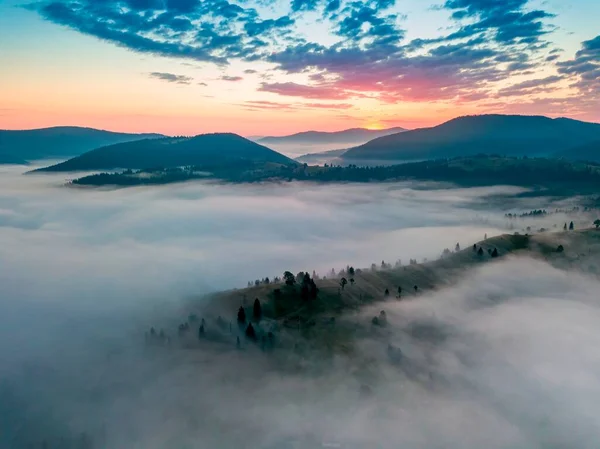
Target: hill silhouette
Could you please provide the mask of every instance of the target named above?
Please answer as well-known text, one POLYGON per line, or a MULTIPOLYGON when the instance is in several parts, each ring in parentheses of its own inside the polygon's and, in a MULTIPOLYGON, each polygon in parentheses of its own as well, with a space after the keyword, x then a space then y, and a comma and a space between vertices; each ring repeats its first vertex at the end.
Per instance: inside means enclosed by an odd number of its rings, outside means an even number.
POLYGON ((53 127, 49 128, 26 130, 0 130, 0 163, 25 163, 32 160, 73 157, 102 146, 143 139, 164 137, 159 134, 142 134, 120 133, 89 128, 73 127, 53 127))
POLYGON ((256 141, 266 145, 273 144, 295 144, 310 145, 333 144, 344 144, 360 142, 365 142, 380 137, 405 131, 405 129, 398 127, 388 129, 376 130, 361 128, 353 128, 335 132, 307 131, 285 136, 272 136, 262 137, 256 141))
POLYGON ((297 163, 277 152, 232 133, 216 133, 199 135, 194 137, 180 137, 156 139, 149 139, 107 146, 93 150, 59 164, 41 169, 38 171, 74 171, 124 169, 168 168, 186 166, 193 166, 206 169, 236 164, 267 162, 289 165, 296 165, 297 163))
POLYGON ((563 158, 571 160, 584 161, 600 162, 600 139, 595 141, 591 142, 566 150, 560 151, 554 154, 555 157, 563 158))
POLYGON ((341 156, 345 160, 419 160, 467 156, 484 153, 508 156, 548 156, 560 151, 565 151, 600 139, 600 124, 584 122, 565 118, 553 119, 541 116, 495 115, 481 115, 456 118, 435 127, 418 129, 378 138, 360 146, 350 149, 341 156))

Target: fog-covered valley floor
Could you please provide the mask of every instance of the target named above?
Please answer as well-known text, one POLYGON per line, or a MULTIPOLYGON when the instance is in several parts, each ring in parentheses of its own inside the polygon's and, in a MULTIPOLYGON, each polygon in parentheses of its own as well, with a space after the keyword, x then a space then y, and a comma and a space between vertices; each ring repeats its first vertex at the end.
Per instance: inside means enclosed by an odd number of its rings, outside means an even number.
MULTIPOLYGON (((593 448, 600 439, 600 322, 599 281, 587 270, 597 257, 588 253, 583 272, 559 270, 541 259, 512 256, 474 268, 454 286, 425 293, 413 301, 385 301, 340 318, 358 323, 354 352, 325 358, 315 351, 294 356, 286 365, 280 357, 250 345, 202 344, 192 348, 148 348, 143 333, 159 319, 174 320, 188 301, 200 301, 203 293, 246 286, 248 281, 282 275, 284 270, 326 273, 332 268, 369 267, 372 263, 437 259, 444 248, 467 247, 489 236, 530 228, 562 229, 563 222, 574 220, 576 227, 591 226, 590 216, 557 215, 520 220, 509 229, 504 213, 574 207, 579 199, 519 198, 520 189, 509 187, 462 189, 420 184, 317 185, 309 184, 222 185, 194 183, 151 188, 104 190, 64 188, 61 175, 22 176, 25 167, 0 167, 0 448, 67 448, 311 448, 315 447, 414 448, 593 448), (384 307, 388 326, 372 329, 367 323, 384 307)), ((575 261, 587 248, 564 249, 575 261)))

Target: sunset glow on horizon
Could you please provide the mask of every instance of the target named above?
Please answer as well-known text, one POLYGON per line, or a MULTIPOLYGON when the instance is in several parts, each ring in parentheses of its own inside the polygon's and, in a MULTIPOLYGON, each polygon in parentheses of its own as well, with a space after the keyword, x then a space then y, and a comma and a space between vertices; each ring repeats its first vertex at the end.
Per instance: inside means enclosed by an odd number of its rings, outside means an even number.
POLYGON ((311 129, 326 131, 363 127, 374 130, 398 126, 408 129, 435 125, 460 115, 499 113, 557 116, 600 122, 600 1, 469 0, 421 1, 280 0, 267 4, 261 1, 175 0, 34 1, 24 6, 22 0, 7 0, 0 7, 0 129, 24 129, 64 125, 89 127, 130 132, 158 132, 170 135, 192 135, 207 132, 235 132, 246 136, 287 134, 311 129))

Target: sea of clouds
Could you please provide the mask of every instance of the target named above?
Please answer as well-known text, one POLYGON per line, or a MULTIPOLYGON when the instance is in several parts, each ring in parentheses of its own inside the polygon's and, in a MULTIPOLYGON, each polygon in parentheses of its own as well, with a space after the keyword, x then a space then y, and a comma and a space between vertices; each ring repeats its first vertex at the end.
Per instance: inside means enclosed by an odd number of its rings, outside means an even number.
MULTIPOLYGON (((303 270, 325 272, 351 265, 363 267, 375 262, 439 257, 443 248, 470 245, 488 235, 506 232, 505 212, 568 205, 546 199, 506 197, 522 191, 509 187, 464 189, 419 184, 316 185, 303 183, 240 185, 190 183, 159 187, 101 190, 65 188, 62 175, 23 176, 24 166, 0 167, 0 418, 0 447, 20 448, 31 442, 87 432, 103 435, 106 448, 307 448, 311 447, 452 448, 588 448, 598 442, 600 390, 600 315, 597 280, 557 270, 540 261, 510 259, 475 270, 458 285, 411 302, 385 304, 390 324, 383 333, 360 338, 358 358, 334 360, 316 374, 279 372, 261 352, 217 346, 200 351, 147 351, 142 340, 149 319, 190 297, 225 288, 244 287, 249 280, 303 270), (392 365, 385 352, 389 343, 403 350, 403 363, 392 365), (361 384, 368 384, 374 394, 364 399, 359 393, 361 384), (425 334, 413 332, 419 325, 434 330, 425 334)), ((551 226, 566 219, 556 215, 543 221, 523 221, 519 225, 551 226)))

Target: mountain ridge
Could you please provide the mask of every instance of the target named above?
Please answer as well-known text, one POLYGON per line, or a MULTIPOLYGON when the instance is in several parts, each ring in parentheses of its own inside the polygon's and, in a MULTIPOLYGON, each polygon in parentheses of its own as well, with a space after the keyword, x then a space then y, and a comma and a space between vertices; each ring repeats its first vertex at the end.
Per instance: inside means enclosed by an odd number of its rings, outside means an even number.
POLYGON ((23 164, 33 160, 64 158, 72 157, 102 146, 144 139, 151 139, 165 137, 161 134, 149 133, 122 133, 88 127, 66 126, 54 126, 56 127, 39 128, 23 130, 10 130, 4 129, 0 130, 0 163, 16 163, 23 164))
POLYGON ((58 164, 40 169, 35 171, 49 172, 124 169, 142 169, 158 167, 167 168, 185 166, 202 166, 211 167, 253 162, 269 162, 287 165, 297 165, 293 160, 264 146, 233 133, 211 133, 188 137, 166 137, 159 139, 148 139, 106 146, 98 148, 58 164))
POLYGON ((487 114, 457 117, 434 127, 422 128, 377 138, 357 147, 351 148, 339 157, 348 160, 375 159, 380 160, 422 160, 439 158, 467 156, 481 153, 514 156, 527 156, 548 155, 596 140, 600 140, 600 124, 565 118, 554 119, 542 116, 487 114))
POLYGON ((351 128, 339 131, 335 131, 331 132, 310 130, 282 136, 266 136, 257 140, 257 142, 268 144, 300 144, 349 143, 353 141, 366 139, 370 140, 374 138, 405 131, 405 129, 400 127, 395 127, 379 130, 375 130, 364 128, 351 128))

